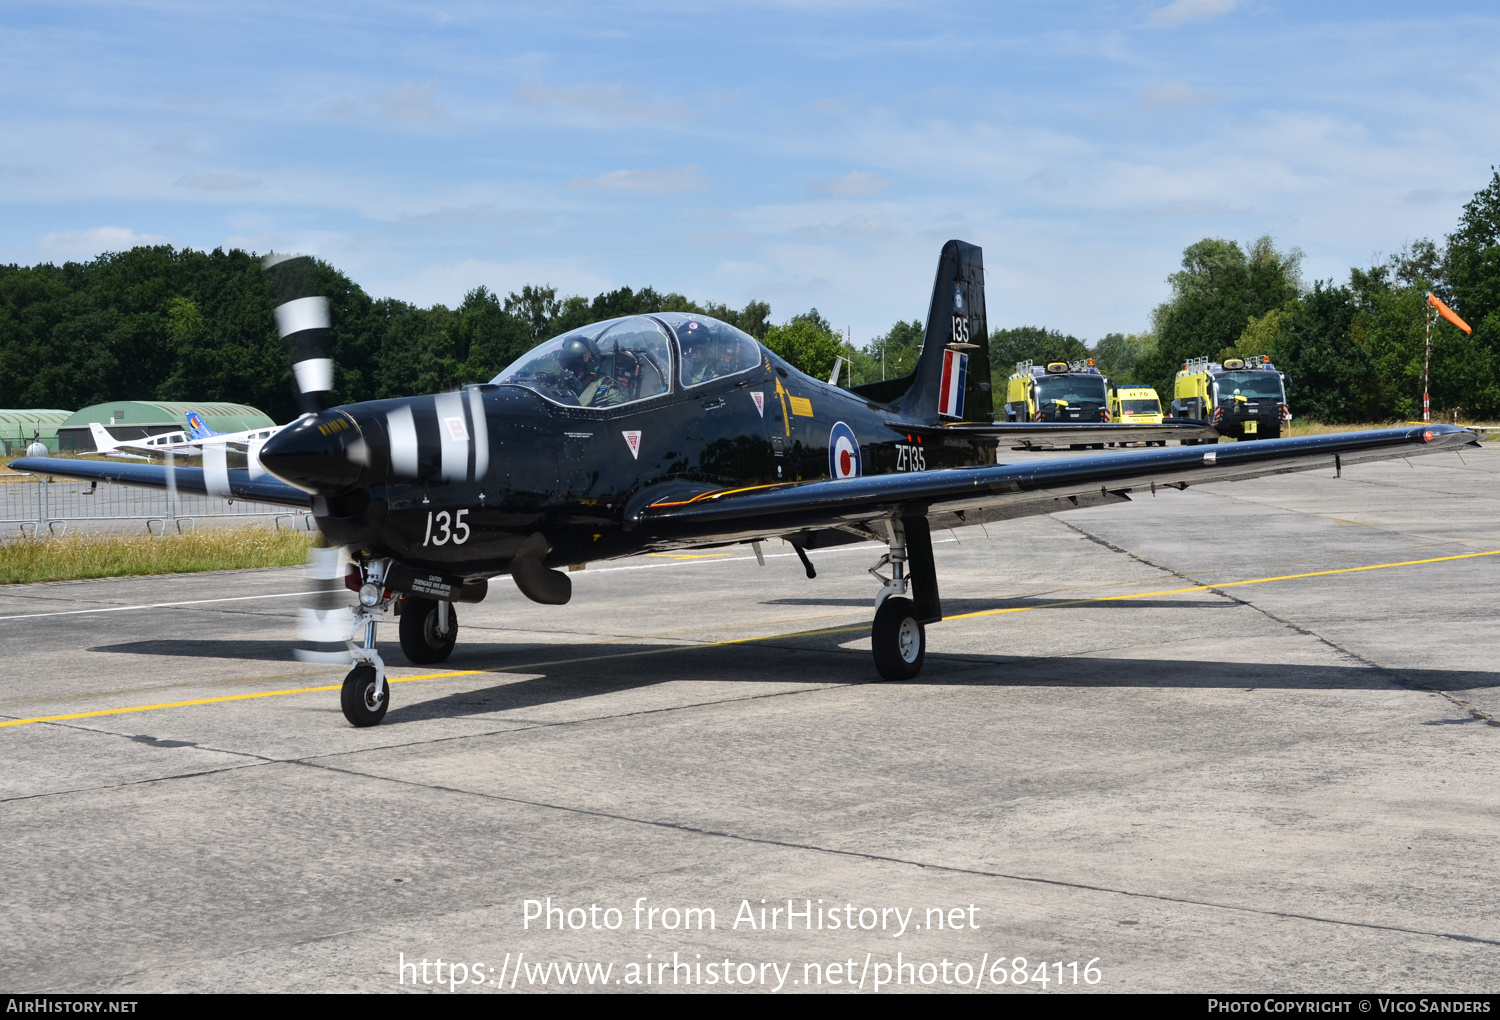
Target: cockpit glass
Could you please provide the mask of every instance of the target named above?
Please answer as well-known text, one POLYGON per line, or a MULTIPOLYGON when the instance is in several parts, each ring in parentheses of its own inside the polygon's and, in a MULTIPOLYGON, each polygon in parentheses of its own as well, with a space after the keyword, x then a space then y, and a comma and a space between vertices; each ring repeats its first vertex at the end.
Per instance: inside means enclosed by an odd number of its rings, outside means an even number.
POLYGON ((1250 399, 1268 399, 1283 400, 1280 375, 1270 371, 1258 371, 1256 372, 1233 372, 1220 375, 1216 380, 1219 403, 1234 403, 1236 394, 1250 399))
POLYGON ((671 359, 669 339, 660 325, 647 316, 630 316, 584 327, 542 343, 496 376, 492 383, 526 386, 554 401, 571 406, 602 407, 618 405, 666 393, 670 389, 671 359))
POLYGON ((755 368, 761 361, 761 350, 754 338, 734 327, 710 317, 681 313, 662 313, 656 316, 666 322, 676 334, 682 354, 680 378, 683 386, 692 386, 755 368))
POLYGON ((1106 399, 1103 376, 1085 375, 1055 375, 1039 377, 1036 384, 1036 399, 1039 404, 1061 401, 1070 404, 1090 402, 1104 404, 1106 399))

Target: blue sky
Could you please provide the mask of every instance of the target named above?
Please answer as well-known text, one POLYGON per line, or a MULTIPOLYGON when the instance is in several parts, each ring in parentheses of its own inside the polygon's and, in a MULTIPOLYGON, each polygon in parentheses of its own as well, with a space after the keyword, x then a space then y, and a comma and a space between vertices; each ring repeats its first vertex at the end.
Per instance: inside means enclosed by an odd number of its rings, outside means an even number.
POLYGON ((861 344, 899 318, 923 316, 940 243, 956 236, 985 247, 990 325, 1046 324, 1086 338, 1145 328, 1185 245, 1206 235, 1245 241, 1264 233, 1304 251, 1307 278, 1338 278, 1417 237, 1443 235, 1500 158, 1500 17, 1493 4, 1285 3, 1185 0, 1114 3, 539 3, 7 2, 0 16, 0 262, 64 261, 144 242, 309 251, 331 260, 374 295, 452 304, 480 283, 500 292, 546 282, 569 294, 643 284, 736 305, 763 298, 779 321, 814 304, 861 344))

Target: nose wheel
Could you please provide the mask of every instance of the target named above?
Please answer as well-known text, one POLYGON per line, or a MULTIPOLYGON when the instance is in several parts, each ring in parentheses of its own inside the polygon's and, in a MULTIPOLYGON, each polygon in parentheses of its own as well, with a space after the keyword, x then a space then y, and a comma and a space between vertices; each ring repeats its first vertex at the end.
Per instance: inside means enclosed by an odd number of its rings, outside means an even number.
POLYGON ((363 728, 378 725, 385 716, 389 701, 387 684, 381 683, 374 665, 359 662, 349 673, 344 680, 341 693, 341 706, 346 719, 354 726, 363 728))

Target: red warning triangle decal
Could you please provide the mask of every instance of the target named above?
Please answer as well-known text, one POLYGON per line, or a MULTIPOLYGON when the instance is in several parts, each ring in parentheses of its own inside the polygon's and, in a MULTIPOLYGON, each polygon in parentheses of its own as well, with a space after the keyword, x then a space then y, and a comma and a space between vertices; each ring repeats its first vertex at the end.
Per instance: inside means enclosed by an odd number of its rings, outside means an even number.
POLYGON ((751 391, 750 395, 756 406, 759 414, 763 419, 764 415, 764 406, 765 400, 764 393, 760 391, 751 391))
POLYGON ((641 439, 642 434, 641 431, 623 431, 622 434, 632 454, 633 459, 638 459, 641 439))

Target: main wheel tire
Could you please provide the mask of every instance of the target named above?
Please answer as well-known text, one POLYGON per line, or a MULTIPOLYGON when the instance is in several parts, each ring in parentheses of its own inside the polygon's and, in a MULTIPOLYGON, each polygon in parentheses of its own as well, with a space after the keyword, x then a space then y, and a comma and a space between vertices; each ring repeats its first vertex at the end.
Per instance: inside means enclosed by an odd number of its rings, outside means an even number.
POLYGON ((345 678, 341 692, 341 706, 346 719, 354 726, 363 728, 377 725, 384 719, 389 703, 389 688, 387 683, 383 692, 377 690, 376 672, 373 666, 362 663, 356 665, 345 678))
POLYGON ((872 625, 872 649, 877 670, 885 680, 894 681, 910 679, 919 674, 925 658, 925 629, 915 616, 915 607, 911 600, 899 596, 886 599, 878 609, 872 625))
POLYGON ((447 634, 438 634, 438 601, 413 597, 407 602, 400 618, 399 633, 401 650, 408 660, 414 665, 430 665, 443 662, 449 657, 455 645, 458 627, 456 610, 451 604, 448 608, 449 626, 447 634))

